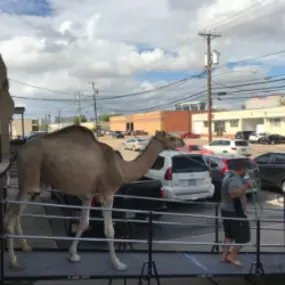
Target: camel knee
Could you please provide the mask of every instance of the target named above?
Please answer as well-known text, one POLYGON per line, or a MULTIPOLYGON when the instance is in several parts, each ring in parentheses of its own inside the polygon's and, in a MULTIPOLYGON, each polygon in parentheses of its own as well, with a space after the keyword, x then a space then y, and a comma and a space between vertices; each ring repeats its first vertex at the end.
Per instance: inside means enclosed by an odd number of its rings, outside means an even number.
POLYGON ((115 231, 113 225, 109 225, 108 227, 107 225, 104 229, 104 233, 107 238, 113 239, 115 235, 115 231))
POLYGON ((88 212, 86 213, 81 217, 79 226, 80 230, 85 231, 87 228, 88 230, 89 224, 89 217, 88 212))

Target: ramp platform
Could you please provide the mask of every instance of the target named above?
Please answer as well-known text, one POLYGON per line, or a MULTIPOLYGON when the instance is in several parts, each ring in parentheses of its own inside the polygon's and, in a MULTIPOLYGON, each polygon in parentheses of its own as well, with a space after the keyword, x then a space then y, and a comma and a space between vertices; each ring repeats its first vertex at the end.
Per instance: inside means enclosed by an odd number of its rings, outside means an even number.
MULTIPOLYGON (((29 253, 17 252, 19 262, 25 266, 24 270, 14 272, 9 269, 7 259, 7 255, 5 252, 4 276, 5 280, 43 280, 76 279, 94 279, 121 278, 136 279, 141 275, 142 265, 148 258, 147 252, 118 252, 118 255, 124 263, 128 264, 128 269, 123 272, 118 272, 112 268, 108 252, 80 252, 82 260, 74 264, 68 260, 69 253, 66 251, 49 250, 51 251, 37 251, 29 253)), ((159 278, 188 277, 219 277, 242 276, 250 274, 250 269, 256 257, 256 253, 246 253, 240 254, 240 259, 244 266, 240 269, 231 264, 222 264, 219 259, 219 255, 215 253, 177 252, 153 252, 153 260, 156 264, 159 278)), ((285 254, 271 253, 261 253, 261 261, 266 275, 276 275, 285 274, 285 254)))

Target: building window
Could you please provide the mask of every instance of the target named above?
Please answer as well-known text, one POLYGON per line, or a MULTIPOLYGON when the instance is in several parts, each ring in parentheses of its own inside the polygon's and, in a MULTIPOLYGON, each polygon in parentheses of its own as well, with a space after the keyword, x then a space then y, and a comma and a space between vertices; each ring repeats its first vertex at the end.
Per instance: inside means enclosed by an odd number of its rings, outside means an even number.
POLYGON ((237 119, 233 120, 230 120, 230 127, 238 127, 239 123, 239 120, 237 119))
POLYGON ((215 121, 214 124, 214 131, 219 133, 220 132, 225 132, 225 121, 215 121))
POLYGON ((281 122, 280 118, 272 118, 270 119, 269 120, 270 126, 279 127, 281 124, 281 122))
POLYGON ((204 128, 208 128, 208 121, 204 121, 203 124, 204 124, 204 128))

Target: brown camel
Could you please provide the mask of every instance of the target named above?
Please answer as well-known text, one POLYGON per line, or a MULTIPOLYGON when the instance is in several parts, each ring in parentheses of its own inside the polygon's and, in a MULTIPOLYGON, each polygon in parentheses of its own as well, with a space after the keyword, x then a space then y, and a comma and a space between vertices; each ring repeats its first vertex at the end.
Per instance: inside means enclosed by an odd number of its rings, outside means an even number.
MULTIPOLYGON (((90 130, 80 126, 72 125, 25 144, 19 151, 17 155, 17 162, 19 173, 19 192, 16 200, 27 201, 33 196, 41 192, 41 185, 52 185, 61 192, 78 196, 82 202, 82 206, 89 206, 95 196, 104 208, 112 208, 114 197, 121 184, 141 178, 152 166, 160 152, 166 149, 172 149, 176 147, 176 139, 164 131, 157 131, 144 152, 132 161, 125 161, 108 145, 98 141, 90 130)), ((12 204, 8 210, 5 219, 5 227, 9 234, 14 234, 15 230, 18 235, 23 235, 20 220, 20 215, 25 208, 25 204, 12 204)), ((105 236, 110 239, 114 239, 114 230, 111 210, 103 210, 104 230, 105 236)), ((14 270, 24 268, 17 261, 14 249, 14 238, 8 238, 8 246, 10 267, 14 270)), ((89 225, 90 208, 82 210, 76 238, 79 238, 89 225)), ((108 241, 109 249, 112 264, 116 270, 126 270, 128 265, 122 264, 116 255, 113 241, 108 241)), ((75 262, 80 260, 77 250, 78 240, 74 240, 69 250, 71 261, 75 262)), ((23 251, 32 251, 23 237, 20 242, 23 251)))

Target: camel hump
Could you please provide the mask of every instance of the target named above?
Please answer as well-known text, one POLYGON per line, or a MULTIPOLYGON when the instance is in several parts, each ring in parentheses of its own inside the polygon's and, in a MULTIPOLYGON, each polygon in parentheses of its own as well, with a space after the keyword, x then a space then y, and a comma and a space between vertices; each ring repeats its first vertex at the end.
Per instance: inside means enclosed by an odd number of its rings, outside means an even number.
POLYGON ((92 131, 89 129, 83 126, 77 125, 71 125, 69 126, 68 126, 53 132, 46 135, 47 136, 41 137, 44 139, 50 139, 59 137, 64 136, 68 136, 76 138, 81 137, 87 137, 91 138, 96 141, 97 141, 92 131))

